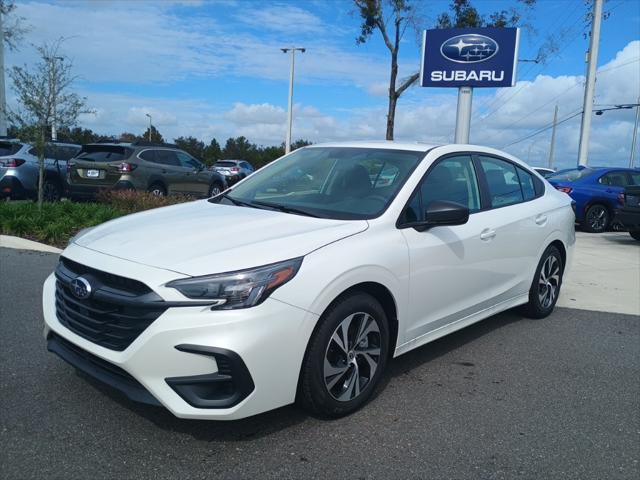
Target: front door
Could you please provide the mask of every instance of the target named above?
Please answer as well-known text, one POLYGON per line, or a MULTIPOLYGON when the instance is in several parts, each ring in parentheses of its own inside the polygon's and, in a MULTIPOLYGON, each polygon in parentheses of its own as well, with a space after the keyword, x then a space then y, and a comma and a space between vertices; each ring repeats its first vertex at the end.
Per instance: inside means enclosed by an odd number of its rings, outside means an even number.
POLYGON ((492 297, 497 285, 504 281, 501 272, 496 271, 493 259, 500 255, 490 221, 491 212, 481 211, 481 200, 478 179, 471 156, 458 154, 440 159, 429 170, 403 213, 403 220, 409 222, 422 220, 429 203, 438 200, 451 201, 465 205, 470 209, 469 221, 464 225, 434 227, 422 232, 411 228, 401 229, 408 245, 410 265, 409 322, 406 337, 407 342, 493 305, 492 297))

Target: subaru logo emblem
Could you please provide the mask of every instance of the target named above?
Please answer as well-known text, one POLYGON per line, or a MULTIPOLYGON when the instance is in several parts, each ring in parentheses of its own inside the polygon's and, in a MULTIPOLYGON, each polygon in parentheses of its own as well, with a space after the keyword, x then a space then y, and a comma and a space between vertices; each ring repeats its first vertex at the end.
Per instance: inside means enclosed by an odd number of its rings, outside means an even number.
POLYGON ((92 291, 90 283, 86 279, 82 277, 77 277, 71 281, 71 290, 74 296, 79 299, 86 299, 90 296, 92 291))
POLYGON ((452 37, 447 40, 441 45, 440 50, 442 56, 453 62, 460 63, 476 63, 485 61, 495 56, 498 51, 499 47, 496 41, 487 36, 475 34, 465 34, 452 37))

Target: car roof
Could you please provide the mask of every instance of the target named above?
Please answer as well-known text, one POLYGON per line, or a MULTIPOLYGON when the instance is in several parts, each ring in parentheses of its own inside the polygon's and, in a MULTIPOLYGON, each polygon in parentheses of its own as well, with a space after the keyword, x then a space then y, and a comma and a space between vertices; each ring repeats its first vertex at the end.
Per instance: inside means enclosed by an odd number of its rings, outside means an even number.
POLYGON ((368 141, 331 142, 315 144, 304 147, 303 148, 330 147, 363 148, 389 149, 392 150, 404 150, 422 152, 426 152, 439 145, 419 142, 388 141, 384 140, 372 140, 368 141))

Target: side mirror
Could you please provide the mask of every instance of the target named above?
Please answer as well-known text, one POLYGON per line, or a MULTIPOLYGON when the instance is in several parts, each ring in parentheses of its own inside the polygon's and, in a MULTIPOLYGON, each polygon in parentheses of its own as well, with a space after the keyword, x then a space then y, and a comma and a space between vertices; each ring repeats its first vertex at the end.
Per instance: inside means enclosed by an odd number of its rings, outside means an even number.
POLYGON ((412 222, 402 226, 414 228, 418 231, 424 231, 430 228, 440 226, 450 226, 461 225, 467 223, 469 216, 469 209, 465 206, 456 202, 444 201, 434 201, 428 204, 425 213, 426 221, 412 222))

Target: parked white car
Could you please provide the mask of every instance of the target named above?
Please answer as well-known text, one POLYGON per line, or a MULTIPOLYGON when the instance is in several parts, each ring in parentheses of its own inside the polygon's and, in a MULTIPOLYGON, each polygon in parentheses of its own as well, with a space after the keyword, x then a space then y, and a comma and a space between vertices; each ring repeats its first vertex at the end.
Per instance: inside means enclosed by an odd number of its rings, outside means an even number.
POLYGON ((390 359, 499 312, 519 306, 527 316, 541 318, 551 314, 575 243, 572 199, 552 187, 524 163, 498 150, 472 145, 433 146, 416 143, 372 142, 316 145, 300 149, 263 168, 217 197, 130 215, 80 233, 63 252, 57 270, 45 282, 43 296, 45 331, 49 349, 82 371, 118 389, 134 400, 163 405, 180 418, 239 419, 297 401, 324 417, 350 414, 372 397, 390 359), (297 172, 301 179, 292 178, 284 172, 297 172))

